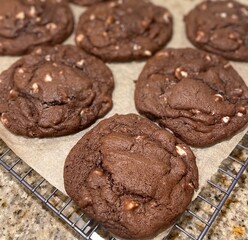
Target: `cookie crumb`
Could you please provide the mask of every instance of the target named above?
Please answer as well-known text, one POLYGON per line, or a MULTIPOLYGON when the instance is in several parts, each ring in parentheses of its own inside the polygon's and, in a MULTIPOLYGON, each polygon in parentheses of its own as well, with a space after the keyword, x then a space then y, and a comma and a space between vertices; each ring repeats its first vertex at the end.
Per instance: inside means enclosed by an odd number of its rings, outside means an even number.
POLYGON ((228 116, 224 117, 223 116, 222 120, 224 123, 228 123, 230 121, 230 117, 228 116))
POLYGON ((51 55, 46 55, 45 58, 46 61, 51 61, 51 55))
POLYGON ((13 89, 11 89, 9 93, 11 97, 12 96, 14 97, 17 96, 17 92, 13 89))
POLYGON ((78 43, 83 42, 84 38, 84 35, 83 34, 79 34, 78 36, 77 34, 76 40, 78 43))
POLYGON ((202 31, 198 31, 196 35, 195 41, 196 40, 198 42, 199 42, 205 37, 205 33, 202 31))
POLYGON ((82 59, 76 63, 77 66, 82 67, 84 65, 85 61, 86 60, 82 59))
POLYGON ((91 203, 91 198, 87 197, 84 197, 83 200, 83 202, 90 203, 91 203))
POLYGON ((150 207, 154 208, 155 207, 159 205, 154 201, 151 201, 150 203, 150 207))
POLYGON ((138 135, 140 136, 135 137, 136 140, 141 140, 145 137, 138 135))
POLYGON ((227 17, 227 13, 223 12, 221 13, 220 14, 221 19, 222 18, 226 18, 227 17))
POLYGON ((25 13, 23 12, 18 12, 20 13, 16 14, 16 19, 23 20, 25 17, 25 13))
POLYGON ((7 118, 2 115, 1 120, 1 121, 4 125, 8 125, 9 122, 7 118))
POLYGON ((181 69, 180 67, 176 68, 175 72, 175 75, 179 80, 181 77, 186 78, 188 77, 188 73, 185 71, 181 70, 181 69))
POLYGON ((46 28, 51 31, 55 30, 57 27, 58 26, 54 23, 48 23, 47 25, 46 23, 46 28))
POLYGON ((224 100, 224 97, 220 94, 216 94, 214 95, 215 97, 215 102, 219 102, 224 100))
POLYGON ((185 78, 188 77, 188 73, 185 71, 181 71, 182 78, 183 77, 185 78))
POLYGON ((93 171, 93 174, 97 176, 103 176, 103 174, 102 170, 98 169, 97 169, 93 171))
POLYGON ((201 111, 197 109, 192 109, 192 112, 196 114, 202 113, 201 112, 201 111))
POLYGON ((40 48, 39 48, 34 52, 39 55, 42 53, 42 49, 40 48))
POLYGON ((24 73, 24 69, 23 68, 19 68, 17 72, 20 74, 23 74, 24 73))
POLYGON ((186 152, 183 148, 178 145, 176 147, 176 152, 181 156, 187 156, 187 153, 186 152))
POLYGON ((235 88, 233 91, 235 94, 240 95, 243 93, 243 90, 239 88, 235 88))
POLYGON ((147 50, 145 50, 144 53, 145 56, 151 56, 152 55, 151 51, 147 50))
POLYGON ((167 12, 165 12, 163 16, 164 21, 167 23, 171 22, 170 21, 170 14, 167 12))
POLYGON ((228 63, 224 65, 224 69, 226 69, 230 67, 231 67, 230 63, 228 63))
POLYGON ((236 36, 232 33, 231 32, 228 36, 229 39, 236 39, 236 36))
POLYGON ((32 86, 33 91, 34 93, 38 93, 39 89, 39 87, 37 83, 34 83, 32 86))
POLYGON ((136 51, 141 49, 141 46, 137 44, 134 44, 133 46, 133 50, 135 50, 136 51))
POLYGON ((90 15, 89 19, 92 21, 96 19, 94 18, 96 18, 94 14, 90 15))
POLYGON ((105 22, 108 26, 109 25, 113 23, 114 22, 114 18, 110 15, 110 17, 109 15, 105 22))
POLYGON ((246 108, 242 106, 241 105, 238 109, 238 112, 240 112, 244 114, 246 114, 246 108))
POLYGON ((166 51, 163 51, 159 52, 155 55, 159 57, 163 56, 168 57, 169 55, 170 54, 166 51))
POLYGON ((35 20, 36 22, 40 22, 41 21, 41 17, 37 17, 35 20))
POLYGON ((206 59, 207 61, 211 61, 212 60, 210 56, 208 55, 206 55, 206 59))
POLYGON ((31 5, 30 10, 29 12, 30 16, 34 17, 36 14, 36 10, 34 6, 32 6, 31 5))
POLYGON ((85 110, 83 108, 80 112, 80 116, 82 117, 85 113, 85 110))
POLYGON ((50 74, 46 74, 45 78, 44 79, 45 82, 52 82, 53 79, 52 78, 50 74))
POLYGON ((105 31, 101 34, 105 37, 109 36, 107 35, 109 34, 105 31))
POLYGON ((136 202, 131 200, 126 200, 124 204, 125 205, 125 209, 128 210, 132 210, 138 207, 140 205, 136 202))
POLYGON ((188 186, 190 186, 191 188, 195 188, 194 187, 193 183, 189 183, 188 186))

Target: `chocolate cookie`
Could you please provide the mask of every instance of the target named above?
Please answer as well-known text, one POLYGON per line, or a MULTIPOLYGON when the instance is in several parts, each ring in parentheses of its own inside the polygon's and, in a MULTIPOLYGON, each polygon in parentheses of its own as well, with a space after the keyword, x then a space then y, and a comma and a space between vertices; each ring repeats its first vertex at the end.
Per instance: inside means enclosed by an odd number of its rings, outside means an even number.
POLYGON ((71 33, 73 29, 73 24, 74 22, 72 13, 67 3, 62 0, 48 0, 44 1, 40 0, 1 0, 0 15, 0 55, 19 55, 28 52, 37 46, 46 45, 54 45, 63 42, 71 33))
POLYGON ((162 7, 156 6, 147 1, 141 0, 137 1, 131 0, 125 0, 121 1, 113 1, 109 3, 101 3, 91 7, 81 15, 78 25, 75 39, 78 46, 106 61, 126 61, 145 58, 149 57, 167 43, 171 37, 172 33, 172 17, 168 10, 162 7))
POLYGON ((79 5, 83 6, 87 6, 95 4, 101 2, 106 1, 108 0, 69 0, 72 2, 79 5))
POLYGON ((139 112, 156 121, 161 125, 170 129, 187 144, 198 147, 203 147, 214 144, 231 136, 245 125, 248 121, 248 89, 243 80, 228 62, 221 57, 194 49, 187 48, 185 49, 167 49, 160 52, 146 64, 136 84, 135 97, 136 108, 139 112))
POLYGON ((74 46, 66 45, 60 45, 53 47, 47 47, 39 48, 30 54, 20 59, 0 75, 0 111, 2 123, 12 132, 16 134, 31 137, 54 137, 74 133, 92 124, 96 119, 105 115, 112 108, 112 102, 111 98, 113 87, 113 77, 111 72, 107 66, 100 60, 87 54, 81 50, 74 46))
POLYGON ((102 121, 84 136, 74 147, 69 154, 65 162, 64 175, 65 188, 69 196, 88 214, 104 225, 111 232, 123 238, 139 239, 153 235, 163 228, 167 227, 184 211, 191 201, 194 191, 198 186, 198 172, 194 156, 190 148, 172 135, 147 119, 134 114, 117 115, 102 121))
POLYGON ((192 10, 185 18, 187 35, 191 42, 197 47, 223 56, 228 59, 239 61, 248 61, 248 33, 247 35, 248 27, 248 6, 243 5, 235 1, 205 1, 192 10))

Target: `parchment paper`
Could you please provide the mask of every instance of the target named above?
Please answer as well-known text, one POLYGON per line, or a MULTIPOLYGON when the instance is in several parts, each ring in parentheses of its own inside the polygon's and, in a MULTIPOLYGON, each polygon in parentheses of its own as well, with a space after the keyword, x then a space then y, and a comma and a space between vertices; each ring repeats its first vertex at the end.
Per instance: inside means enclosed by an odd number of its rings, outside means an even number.
MULTIPOLYGON (((13 135, 0 123, 0 136, 7 145, 23 160, 36 171, 54 186, 65 193, 63 181, 63 168, 65 159, 70 150, 76 143, 90 128, 74 135, 56 138, 44 139, 29 139, 13 135)), ((146 62, 131 62, 133 63, 108 64, 113 72, 115 80, 115 89, 113 95, 114 104, 111 112, 106 117, 110 116, 116 113, 122 114, 133 113, 137 113, 134 104, 134 84, 133 80, 137 79, 145 63, 146 62)), ((193 149, 197 159, 197 164, 199 169, 200 183, 200 189, 205 183, 216 171, 222 160, 226 158, 241 139, 247 130, 247 128, 241 131, 232 138, 228 140, 211 147, 203 149, 193 149)), ((174 32, 172 40, 167 46, 180 48, 185 47, 192 46, 186 38, 183 19, 183 16, 201 0, 153 0, 152 2, 162 6, 166 6, 172 13, 174 18, 174 32)), ((248 63, 236 63, 232 62, 232 64, 248 85, 248 63)), ((0 57, 0 71, 2 71, 10 66, 18 58, 8 57, 0 57)), ((77 19, 81 12, 85 10, 84 8, 71 5, 77 19)), ((74 44, 73 36, 66 42, 74 44)), ((241 1, 245 4, 247 0, 241 1)))

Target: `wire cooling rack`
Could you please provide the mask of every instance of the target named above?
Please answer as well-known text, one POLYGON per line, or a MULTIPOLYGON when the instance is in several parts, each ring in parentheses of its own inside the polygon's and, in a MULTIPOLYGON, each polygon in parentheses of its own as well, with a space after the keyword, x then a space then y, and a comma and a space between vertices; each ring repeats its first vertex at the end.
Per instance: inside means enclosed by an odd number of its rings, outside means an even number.
MULTIPOLYGON (((188 239, 199 240, 203 239, 212 225, 225 203, 243 173, 248 166, 248 131, 241 141, 227 158, 223 161, 216 174, 210 179, 205 187, 177 222, 173 226, 166 236, 163 237, 164 240, 175 239, 188 239)), ((108 232, 92 219, 87 216, 74 204, 72 200, 50 184, 36 172, 18 157, 1 141, 2 150, 0 148, 0 164, 23 185, 39 199, 44 204, 61 219, 78 233, 86 240, 97 240, 101 239, 108 240, 116 240, 108 232)))

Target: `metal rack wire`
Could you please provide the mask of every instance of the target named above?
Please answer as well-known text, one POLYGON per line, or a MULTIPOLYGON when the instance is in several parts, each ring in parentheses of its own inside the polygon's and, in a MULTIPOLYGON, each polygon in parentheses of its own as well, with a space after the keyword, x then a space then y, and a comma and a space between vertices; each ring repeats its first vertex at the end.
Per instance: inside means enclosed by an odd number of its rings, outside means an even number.
MULTIPOLYGON (((210 199, 204 192, 204 190, 198 195, 196 199, 182 216, 163 239, 184 239, 182 235, 188 239, 197 240, 203 239, 212 225, 241 176, 248 166, 248 131, 245 136, 232 152, 227 159, 223 161, 216 174, 212 179, 208 181, 205 192, 216 192, 217 197, 210 199), (209 212, 202 214, 202 207, 196 208, 197 202, 200 207, 204 204, 208 206, 209 212), (199 222, 192 227, 188 227, 185 223, 189 218, 192 222, 195 220, 199 222), (240 153, 244 153, 241 157, 240 153), (197 235, 194 233, 198 231, 197 235)), ((108 232, 92 219, 88 217, 74 204, 72 200, 50 184, 36 172, 18 157, 5 145, 3 149, 0 149, 0 165, 4 168, 32 193, 44 204, 61 219, 78 233, 86 240, 97 240, 101 239, 110 240, 116 240, 108 232)))

